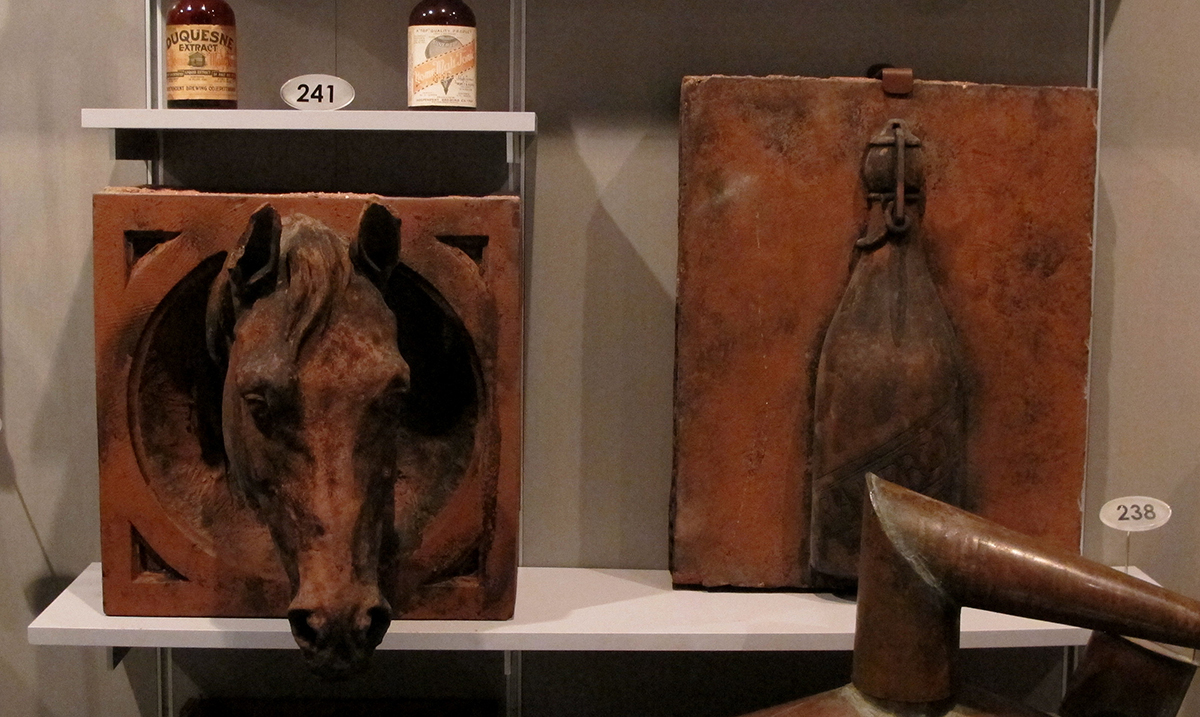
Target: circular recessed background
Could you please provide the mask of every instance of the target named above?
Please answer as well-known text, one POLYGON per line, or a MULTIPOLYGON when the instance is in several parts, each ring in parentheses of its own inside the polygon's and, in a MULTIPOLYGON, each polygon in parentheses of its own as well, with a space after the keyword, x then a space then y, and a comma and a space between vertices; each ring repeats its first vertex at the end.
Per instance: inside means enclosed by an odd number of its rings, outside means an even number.
MULTIPOLYGON (((155 309, 139 342, 129 383, 130 430, 141 472, 170 521, 196 546, 217 558, 232 573, 273 581, 287 581, 268 530, 240 496, 233 494, 226 478, 220 404, 225 370, 210 357, 206 345, 206 312, 209 288, 224 267, 225 252, 205 259, 169 292, 155 309)), ((480 362, 463 322, 433 286, 414 271, 402 265, 394 272, 384 297, 397 317, 398 345, 411 370, 411 387, 405 411, 405 438, 411 445, 403 469, 439 476, 440 490, 448 496, 471 468, 482 393, 480 362)), ((413 512, 425 510, 430 505, 399 482, 396 491, 396 533, 414 529, 413 512)), ((442 549, 423 545, 423 553, 443 554, 430 564, 452 564, 460 558, 451 554, 474 548, 459 535, 442 549)), ((388 545, 413 544, 403 538, 388 545)))

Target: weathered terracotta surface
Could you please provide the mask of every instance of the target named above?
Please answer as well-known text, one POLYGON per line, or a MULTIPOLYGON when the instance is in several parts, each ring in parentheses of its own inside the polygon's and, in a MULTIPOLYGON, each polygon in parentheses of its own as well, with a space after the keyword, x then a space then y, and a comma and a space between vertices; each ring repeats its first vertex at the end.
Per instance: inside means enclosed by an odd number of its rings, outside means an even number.
POLYGON ((877 80, 709 77, 685 79, 682 92, 679 280, 677 314, 675 473, 672 506, 672 573, 677 585, 811 588, 807 567, 815 371, 823 337, 849 281, 855 240, 862 236, 868 213, 861 168, 868 141, 889 119, 904 119, 922 141, 925 199, 922 238, 930 273, 962 349, 967 416, 966 471, 977 511, 1002 524, 1077 551, 1085 449, 1096 99, 1091 90, 917 82, 911 97, 885 97, 877 80))
MULTIPOLYGON (((447 364, 468 365, 478 380, 474 435, 452 493, 432 512, 410 557, 381 577, 380 584, 396 618, 504 619, 511 616, 515 592, 520 453, 521 267, 519 202, 509 197, 402 199, 347 195, 238 195, 116 189, 95 196, 95 304, 105 611, 113 615, 284 616, 293 596, 283 564, 265 525, 226 478, 220 406, 223 377, 205 350, 205 317, 209 288, 246 229, 252 213, 268 204, 284 217, 306 214, 342 237, 355 237, 365 205, 375 201, 400 220, 399 265, 387 287, 389 301, 414 312, 396 311, 399 349, 412 369, 412 382, 434 383, 447 364)), ((397 535, 405 507, 420 502, 408 482, 398 481, 394 489, 397 535)), ((421 448, 431 455, 451 449, 433 439, 421 448)))

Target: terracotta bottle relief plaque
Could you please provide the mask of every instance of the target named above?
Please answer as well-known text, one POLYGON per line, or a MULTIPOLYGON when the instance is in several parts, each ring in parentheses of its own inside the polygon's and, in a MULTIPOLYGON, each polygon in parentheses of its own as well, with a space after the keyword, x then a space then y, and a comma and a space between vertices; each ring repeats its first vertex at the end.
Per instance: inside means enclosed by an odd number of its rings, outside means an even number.
MULTIPOLYGON (((320 465, 322 446, 354 446, 354 461, 342 461, 350 476, 381 455, 389 482, 369 483, 362 503, 381 519, 379 542, 353 532, 352 542, 368 546, 366 558, 347 547, 357 571, 365 560, 379 565, 378 591, 366 608, 402 618, 504 619, 512 615, 515 588, 520 449, 521 267, 519 201, 512 197, 399 199, 353 195, 243 195, 114 189, 95 196, 95 302, 105 611, 114 615, 277 616, 289 615, 299 642, 325 603, 305 575, 314 571, 304 555, 281 559, 279 533, 289 529, 303 537, 298 552, 323 543, 342 550, 330 526, 315 527, 324 507, 302 504, 289 484, 262 485, 272 473, 254 462, 285 454, 279 446, 304 446, 296 465, 320 465), (241 321, 248 307, 265 310, 280 306, 287 322, 241 321), (272 373, 275 360, 315 366, 319 354, 324 371, 272 373), (363 395, 354 421, 343 421, 340 402, 348 391, 363 395), (318 276, 301 255, 325 251, 333 272, 318 276), (364 427, 399 426, 406 441, 362 432, 364 427), (243 436, 230 441, 231 408, 243 409, 243 436), (241 486, 231 482, 229 446, 241 453, 241 486), (346 382, 346 392, 311 387, 312 380, 346 382), (351 292, 343 306, 319 293, 331 289, 351 292), (268 524, 281 504, 296 521, 268 524), (325 243, 300 243, 296 235, 324 235, 325 243), (311 433, 300 435, 301 414, 312 417, 311 433), (290 337, 270 352, 259 351, 277 337, 290 337), (373 324, 363 318, 369 309, 385 319, 373 324)), ((357 490, 355 481, 334 482, 329 490, 357 490)))
MULTIPOLYGON (((855 243, 870 233, 872 205, 863 175, 867 147, 891 119, 900 120, 920 142, 920 229, 911 248, 889 245, 884 252, 920 250, 930 306, 941 304, 954 339, 947 388, 960 402, 959 447, 945 446, 966 490, 965 503, 990 520, 1077 551, 1085 451, 1096 99, 1087 89, 994 86, 918 81, 909 96, 887 96, 876 80, 850 79, 704 77, 686 79, 682 88, 679 270, 671 568, 677 585, 820 588, 811 568, 814 479, 842 467, 837 439, 814 451, 823 396, 838 395, 821 369, 822 352, 840 304, 856 310, 851 276, 863 260, 902 267, 916 264, 871 256, 855 243)), ((888 420, 839 416, 825 421, 889 426, 888 420)), ((874 405, 867 396, 856 406, 863 411, 874 405)))

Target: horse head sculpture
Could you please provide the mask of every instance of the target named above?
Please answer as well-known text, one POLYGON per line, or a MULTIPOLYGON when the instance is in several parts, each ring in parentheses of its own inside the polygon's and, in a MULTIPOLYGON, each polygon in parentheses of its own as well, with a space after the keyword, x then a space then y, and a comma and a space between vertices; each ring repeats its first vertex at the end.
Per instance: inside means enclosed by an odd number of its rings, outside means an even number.
MULTIPOLYGON (((336 680, 360 670, 388 630, 393 610, 381 588, 381 568, 405 549, 406 536, 396 536, 394 491, 398 479, 435 482, 444 476, 405 475, 406 404, 411 370, 397 346, 397 318, 384 299, 388 278, 399 262, 399 221, 384 207, 372 203, 363 211, 357 238, 348 243, 320 222, 300 214, 283 218, 269 205, 256 212, 240 242, 209 292, 207 338, 210 355, 225 369, 221 421, 230 484, 268 528, 291 585, 292 599, 287 611, 292 633, 313 671, 336 680)), ((453 486, 427 486, 419 513, 429 515, 453 486)))

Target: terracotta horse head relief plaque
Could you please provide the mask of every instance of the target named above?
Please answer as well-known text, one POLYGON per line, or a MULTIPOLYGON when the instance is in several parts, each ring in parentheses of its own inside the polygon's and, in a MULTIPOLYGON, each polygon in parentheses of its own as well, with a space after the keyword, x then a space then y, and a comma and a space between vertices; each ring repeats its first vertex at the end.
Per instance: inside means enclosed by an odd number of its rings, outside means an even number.
POLYGON ((511 616, 515 568, 515 436, 514 394, 520 330, 510 312, 519 299, 513 200, 375 200, 365 197, 196 195, 183 193, 119 192, 97 197, 97 344, 100 385, 106 610, 112 614, 285 616, 312 669, 324 677, 341 678, 361 669, 395 617, 496 618, 511 616), (121 256, 109 246, 115 228, 126 237, 121 283, 105 270, 121 256), (165 238, 147 251, 128 252, 131 234, 165 238))

